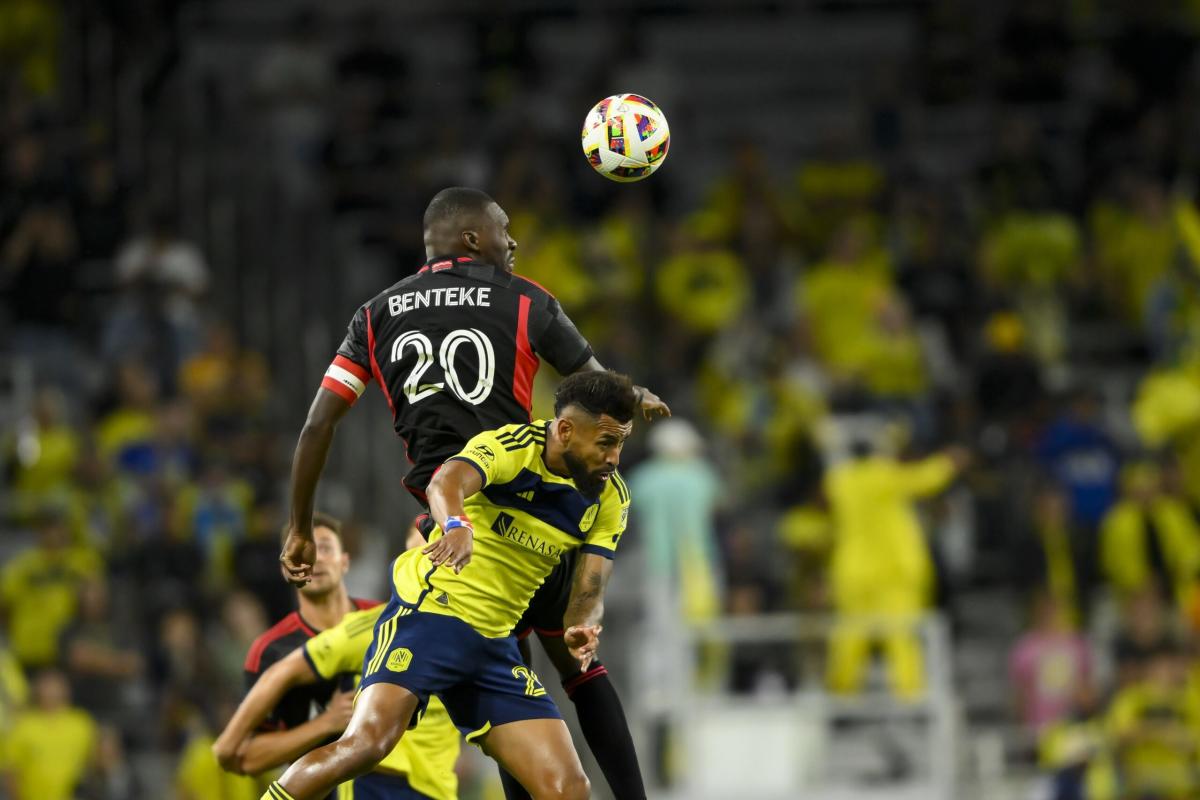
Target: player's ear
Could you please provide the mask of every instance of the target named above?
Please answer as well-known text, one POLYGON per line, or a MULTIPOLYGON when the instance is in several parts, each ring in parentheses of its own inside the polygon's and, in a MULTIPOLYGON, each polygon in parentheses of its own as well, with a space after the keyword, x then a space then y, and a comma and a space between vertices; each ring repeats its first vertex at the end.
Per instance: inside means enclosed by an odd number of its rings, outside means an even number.
POLYGON ((470 252, 479 252, 479 236, 478 232, 471 230, 464 230, 461 235, 463 243, 470 252))
POLYGON ((555 423, 557 426, 557 436, 564 445, 569 443, 570 439, 575 427, 572 421, 564 417, 558 419, 555 423))

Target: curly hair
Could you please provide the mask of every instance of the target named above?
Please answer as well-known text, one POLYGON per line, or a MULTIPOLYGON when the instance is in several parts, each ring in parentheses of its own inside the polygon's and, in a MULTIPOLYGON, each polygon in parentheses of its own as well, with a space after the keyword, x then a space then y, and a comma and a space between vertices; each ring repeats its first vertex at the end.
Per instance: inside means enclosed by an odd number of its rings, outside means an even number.
POLYGON ((576 405, 596 416, 607 415, 621 423, 627 423, 633 419, 638 402, 637 394, 628 376, 611 371, 591 371, 572 374, 561 382, 555 393, 555 415, 560 415, 567 406, 576 405))

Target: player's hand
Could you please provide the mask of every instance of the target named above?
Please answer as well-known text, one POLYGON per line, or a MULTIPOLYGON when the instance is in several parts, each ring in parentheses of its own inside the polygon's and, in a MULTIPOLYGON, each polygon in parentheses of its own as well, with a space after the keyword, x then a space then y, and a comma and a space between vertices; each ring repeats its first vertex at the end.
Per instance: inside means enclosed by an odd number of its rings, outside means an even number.
POLYGON ((634 390, 638 392, 640 400, 640 406, 644 419, 650 420, 655 416, 660 416, 667 417, 671 416, 671 412, 667 404, 660 399, 657 395, 644 387, 636 386, 634 390))
POLYGON ((288 582, 297 587, 304 586, 310 580, 316 555, 316 545, 310 529, 307 539, 294 528, 289 534, 285 542, 280 558, 280 562, 287 575, 288 582))
POLYGON ((223 770, 235 773, 240 772, 240 765, 239 752, 245 740, 236 735, 232 735, 227 728, 214 742, 211 749, 216 759, 223 770))
POLYGON ((461 573, 462 569, 470 562, 473 549, 473 533, 471 529, 466 527, 452 528, 450 532, 423 548, 422 552, 429 557, 431 562, 436 566, 446 565, 454 569, 455 573, 461 573))
POLYGON ((584 625, 582 626, 572 626, 564 632, 563 640, 572 656, 581 663, 580 671, 585 673, 597 655, 599 643, 599 635, 602 630, 602 625, 584 625))
POLYGON ((329 733, 334 736, 340 735, 348 726, 353 713, 355 690, 336 691, 320 716, 322 720, 326 725, 329 733))

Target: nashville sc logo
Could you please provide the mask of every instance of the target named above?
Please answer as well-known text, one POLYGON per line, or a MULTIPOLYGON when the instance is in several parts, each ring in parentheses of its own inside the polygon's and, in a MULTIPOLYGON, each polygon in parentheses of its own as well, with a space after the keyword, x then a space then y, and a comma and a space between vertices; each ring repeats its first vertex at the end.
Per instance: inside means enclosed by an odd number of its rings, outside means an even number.
POLYGON ((536 674, 526 666, 517 666, 512 669, 512 674, 514 678, 525 681, 525 696, 538 697, 546 695, 546 691, 536 674))
POLYGON ((505 512, 500 512, 492 526, 494 531, 504 537, 536 553, 552 558, 558 558, 561 554, 562 550, 561 546, 552 543, 525 530, 519 526, 513 516, 505 512))
POLYGON ((390 653, 385 663, 387 669, 394 672, 404 672, 409 666, 412 659, 412 652, 406 648, 397 648, 390 653))

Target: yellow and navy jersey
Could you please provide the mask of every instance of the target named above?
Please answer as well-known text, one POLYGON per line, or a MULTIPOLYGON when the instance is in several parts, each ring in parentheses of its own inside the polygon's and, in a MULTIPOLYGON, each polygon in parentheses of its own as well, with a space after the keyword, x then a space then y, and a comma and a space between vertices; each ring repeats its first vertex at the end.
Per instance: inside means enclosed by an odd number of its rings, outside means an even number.
MULTIPOLYGON (((466 462, 481 472, 483 489, 465 500, 465 511, 475 527, 472 561, 458 575, 450 568, 438 568, 418 549, 407 551, 393 563, 394 591, 403 605, 414 610, 458 617, 486 638, 510 635, 535 593, 566 551, 577 549, 612 559, 626 526, 630 499, 629 491, 619 473, 614 472, 597 498, 588 498, 578 490, 571 479, 553 474, 542 461, 549 422, 541 420, 529 424, 511 425, 478 434, 452 459, 466 462)), ((442 535, 439 528, 429 537, 433 542, 442 535)))
MULTIPOLYGON (((460 748, 460 737, 445 708, 437 697, 432 697, 420 725, 406 732, 394 750, 380 762, 379 767, 390 772, 404 774, 412 787, 433 800, 455 800, 457 796, 457 778, 454 770, 460 748)), ((337 625, 307 640, 304 645, 304 657, 316 675, 327 681, 345 672, 361 672, 365 654, 373 638, 373 628, 385 606, 348 613, 337 625)))

